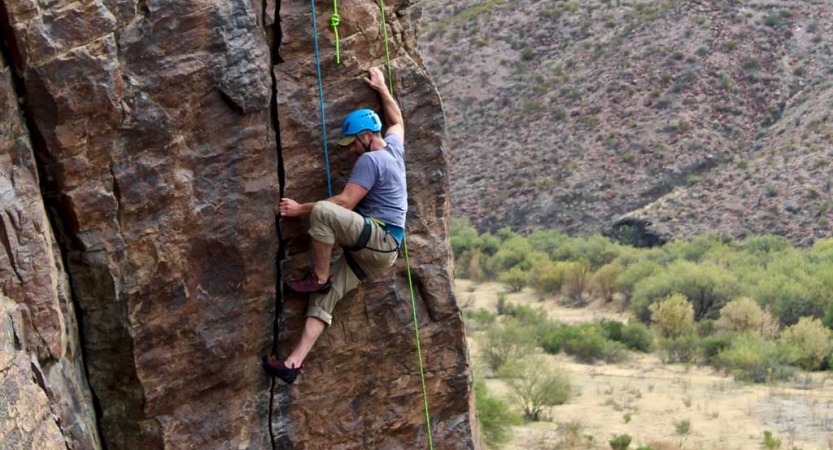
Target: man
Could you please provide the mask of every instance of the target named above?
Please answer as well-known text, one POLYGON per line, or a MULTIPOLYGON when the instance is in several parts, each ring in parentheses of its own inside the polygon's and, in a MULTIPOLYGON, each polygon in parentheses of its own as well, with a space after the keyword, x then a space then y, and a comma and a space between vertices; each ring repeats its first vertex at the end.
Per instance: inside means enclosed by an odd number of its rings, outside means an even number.
POLYGON ((311 294, 304 328, 298 345, 284 361, 269 357, 263 357, 263 365, 267 373, 291 384, 296 378, 305 358, 322 332, 332 321, 332 312, 337 302, 367 276, 380 274, 394 264, 404 233, 407 199, 403 143, 404 125, 401 111, 386 86, 382 71, 371 67, 366 83, 379 93, 388 127, 383 139, 381 120, 375 112, 365 109, 354 111, 345 118, 342 127, 342 137, 337 143, 359 157, 342 193, 323 201, 301 204, 289 198, 281 199, 279 209, 282 217, 296 217, 310 215, 310 233, 315 267, 302 278, 285 282, 286 289, 299 294, 311 294), (330 275, 330 262, 332 247, 336 244, 344 246, 344 254, 334 264, 330 275))

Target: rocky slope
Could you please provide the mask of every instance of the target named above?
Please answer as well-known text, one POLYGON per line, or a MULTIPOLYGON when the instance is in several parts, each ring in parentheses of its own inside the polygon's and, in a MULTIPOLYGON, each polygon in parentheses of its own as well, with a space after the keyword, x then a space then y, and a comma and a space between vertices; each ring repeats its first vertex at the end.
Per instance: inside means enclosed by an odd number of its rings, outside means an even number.
MULTIPOLYGON (((404 261, 386 278, 369 283, 340 304, 335 323, 322 337, 298 383, 291 388, 271 382, 258 365, 261 354, 291 347, 306 301, 280 296, 279 277, 306 262, 301 252, 308 243, 304 223, 276 218, 278 198, 283 194, 305 201, 326 196, 309 2, 176 1, 164 2, 0 0, 0 23, 4 38, 0 70, 0 292, 7 297, 0 311, 0 376, 4 382, 1 439, 12 448, 129 449, 181 448, 222 449, 425 448, 426 432, 404 261)), ((451 288, 446 226, 448 177, 441 139, 444 125, 438 97, 415 49, 417 12, 406 1, 387 4, 396 92, 408 120, 409 234, 434 440, 438 448, 479 448, 462 320, 451 288)), ((327 3, 315 5, 322 48, 328 135, 333 141, 343 112, 379 102, 360 81, 367 67, 383 62, 378 4, 364 0, 341 8, 342 66, 334 65, 327 3)), ((333 154, 330 162, 337 185, 353 164, 347 155, 333 154)))
POLYGON ((591 1, 587 2, 474 0, 449 3, 425 0, 427 23, 419 43, 443 98, 448 116, 452 158, 452 213, 470 216, 483 230, 509 225, 516 229, 555 228, 577 233, 605 231, 621 216, 641 217, 653 223, 665 237, 686 237, 707 231, 739 236, 750 233, 779 233, 805 244, 830 233, 833 216, 830 161, 833 144, 833 125, 827 113, 833 100, 833 4, 821 1, 591 1))

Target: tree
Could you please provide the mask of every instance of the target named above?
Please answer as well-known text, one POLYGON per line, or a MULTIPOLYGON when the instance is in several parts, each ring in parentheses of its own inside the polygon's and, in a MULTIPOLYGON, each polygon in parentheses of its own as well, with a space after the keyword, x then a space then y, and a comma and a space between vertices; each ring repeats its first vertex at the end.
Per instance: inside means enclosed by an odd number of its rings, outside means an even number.
POLYGON ((482 356, 488 367, 494 371, 498 371, 501 367, 511 360, 515 363, 515 360, 520 359, 529 354, 533 351, 536 344, 536 334, 534 328, 520 325, 516 320, 510 318, 504 324, 490 328, 487 332, 485 338, 482 356))
POLYGON ((790 360, 805 370, 818 370, 829 356, 833 347, 830 330, 825 327, 819 319, 803 317, 794 325, 786 329, 782 334, 782 341, 790 350, 790 360))
POLYGON ((771 338, 776 336, 779 330, 778 322, 769 311, 762 310, 755 301, 749 298, 741 298, 728 303, 720 311, 720 317, 715 323, 715 328, 721 332, 740 332, 751 331, 759 334, 764 337, 771 338))
POLYGON ((519 292, 526 286, 529 274, 516 266, 507 272, 501 275, 500 280, 512 292, 519 292))
POLYGON ((614 262, 603 266, 592 276, 591 283, 593 290, 607 302, 611 301, 616 291, 616 281, 621 273, 623 268, 614 262))
POLYGON ((520 424, 521 421, 519 416, 511 411, 507 404, 499 399, 489 395, 486 384, 482 379, 475 382, 475 392, 477 415, 478 421, 485 443, 491 448, 499 448, 504 444, 510 441, 512 437, 512 426, 520 424))
POLYGON ((651 317, 653 327, 662 338, 675 338, 680 337, 694 330, 694 308, 684 295, 680 294, 674 294, 658 303, 650 305, 651 317))
POLYGON ((676 261, 669 266, 667 270, 661 271, 646 279, 636 287, 633 298, 632 307, 640 319, 647 323, 650 317, 650 305, 675 293, 681 293, 692 303, 695 321, 705 318, 717 318, 720 309, 739 292, 739 285, 736 277, 724 268, 710 262, 706 262, 698 264, 686 261, 676 261))
POLYGON ((659 346, 665 352, 665 361, 670 362, 676 361, 689 362, 694 358, 698 343, 694 325, 694 308, 682 294, 674 294, 663 300, 650 306, 651 316, 654 329, 660 337, 659 346))
POLYGON ((541 412, 544 407, 564 404, 570 399, 572 392, 572 387, 567 373, 559 368, 550 366, 545 358, 531 356, 511 365, 504 366, 500 375, 506 378, 506 383, 514 397, 523 410, 525 416, 528 420, 535 421, 539 420, 541 412))

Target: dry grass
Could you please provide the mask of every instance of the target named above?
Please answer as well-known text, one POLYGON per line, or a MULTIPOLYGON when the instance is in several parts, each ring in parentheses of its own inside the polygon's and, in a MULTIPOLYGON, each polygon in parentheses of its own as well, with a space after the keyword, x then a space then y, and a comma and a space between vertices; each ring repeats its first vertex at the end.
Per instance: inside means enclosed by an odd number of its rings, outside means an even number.
MULTIPOLYGON (((816 374, 789 384, 774 386, 740 384, 709 368, 676 364, 663 364, 656 355, 635 355, 625 363, 613 365, 600 364, 594 365, 579 364, 564 355, 551 356, 572 376, 575 396, 569 404, 550 408, 546 412, 547 421, 517 426, 515 440, 507 446, 506 450, 569 448, 609 448, 607 442, 613 435, 628 434, 634 438, 632 449, 648 443, 657 449, 759 449, 766 429, 783 441, 783 448, 830 449, 830 434, 833 430, 833 390, 823 375, 816 374), (690 422, 690 432, 678 434, 678 428, 685 420, 690 422), (631 414, 626 422, 624 414, 631 414)), ((592 321, 604 318, 626 320, 627 316, 597 305, 582 309, 569 309, 556 305, 552 299, 539 300, 529 291, 507 294, 507 301, 545 308, 551 319, 574 323, 592 321)), ((497 283, 474 284, 467 280, 458 280, 457 288, 462 298, 468 300, 465 308, 486 308, 494 311, 502 286, 497 283)), ((500 379, 489 379, 489 391, 499 396, 508 396, 507 388, 500 379)), ((477 362, 479 334, 468 336, 473 358, 477 362)))

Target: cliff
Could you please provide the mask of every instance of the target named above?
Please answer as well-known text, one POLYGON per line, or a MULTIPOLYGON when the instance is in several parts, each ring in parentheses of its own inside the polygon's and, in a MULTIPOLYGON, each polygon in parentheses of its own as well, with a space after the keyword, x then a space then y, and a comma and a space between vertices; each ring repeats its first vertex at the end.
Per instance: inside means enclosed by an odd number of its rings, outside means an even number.
MULTIPOLYGON (((281 195, 308 202, 328 195, 309 2, 138 1, 66 1, 0 0, 0 18, 5 44, 0 67, 0 292, 7 297, 0 312, 0 378, 4 379, 1 439, 13 448, 128 449, 235 449, 427 448, 427 436, 404 258, 387 277, 370 281, 338 304, 334 325, 321 337, 297 383, 291 387, 270 380, 259 367, 259 357, 274 348, 290 349, 304 315, 305 299, 281 295, 279 277, 307 263, 305 222, 276 217, 281 195)), ((407 231, 435 448, 479 448, 463 324, 451 287, 450 254, 446 237, 448 174, 442 144, 444 121, 438 96, 414 47, 419 11, 405 1, 386 4, 394 87, 407 122, 406 147, 410 202, 407 231)), ((335 65, 333 35, 328 26, 331 4, 316 4, 328 134, 332 142, 346 111, 379 103, 362 81, 368 66, 383 64, 385 51, 378 5, 368 0, 340 6, 342 65, 335 65)), ((354 160, 333 148, 329 163, 335 189, 340 190, 354 160)))

